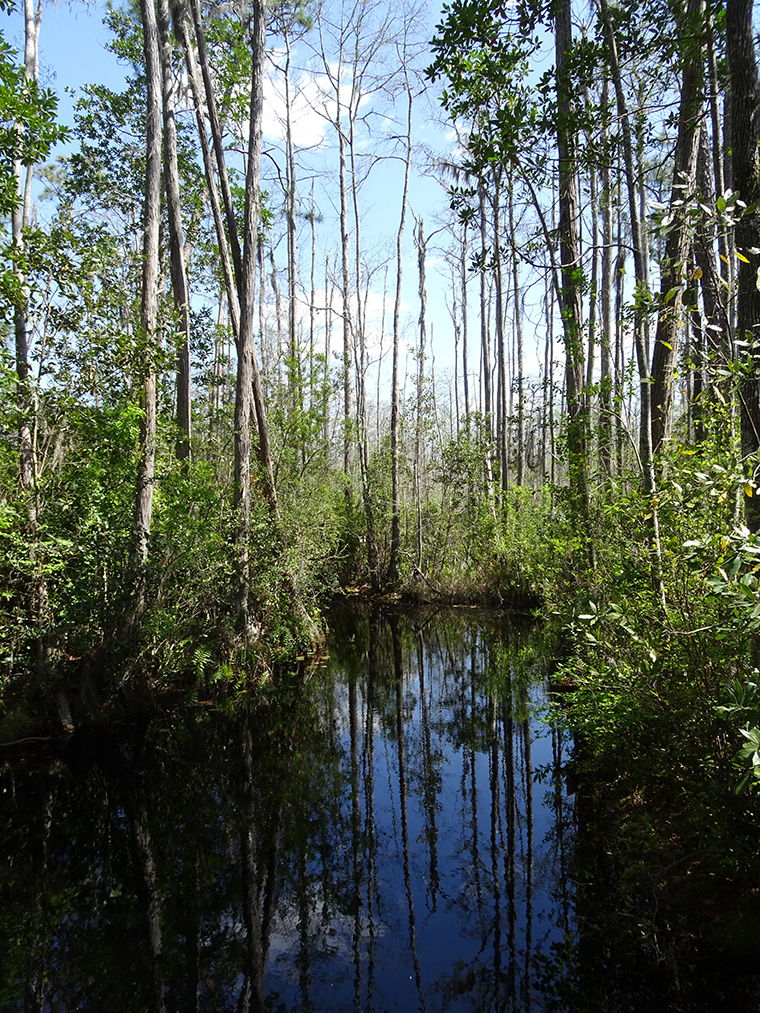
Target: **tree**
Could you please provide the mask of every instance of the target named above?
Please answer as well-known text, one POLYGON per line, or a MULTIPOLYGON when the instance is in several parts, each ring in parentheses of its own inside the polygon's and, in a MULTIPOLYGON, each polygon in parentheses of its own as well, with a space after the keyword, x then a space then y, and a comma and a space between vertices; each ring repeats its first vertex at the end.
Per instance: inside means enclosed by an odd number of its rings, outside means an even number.
MULTIPOLYGON (((251 455, 250 420, 254 397, 258 396, 257 411, 264 406, 255 358, 254 333, 256 314, 256 273, 260 203, 259 179, 261 162, 266 14, 264 0, 254 0, 252 7, 251 45, 252 49, 249 132, 247 160, 243 233, 244 240, 240 300, 240 327, 235 404, 235 440, 234 505, 238 516, 235 538, 238 586, 237 608, 240 627, 246 637, 251 634, 248 608, 249 582, 249 549, 251 498, 251 455), (259 392, 256 396, 254 384, 259 392)), ((259 438, 263 453, 266 430, 265 418, 259 422, 259 438)), ((272 480, 269 494, 274 498, 274 484, 272 480)), ((276 512, 276 500, 271 509, 276 512)))
POLYGON ((413 97, 407 66, 403 63, 407 101, 407 118, 405 139, 404 178, 398 227, 396 235, 396 281, 393 316, 392 370, 390 435, 391 441, 391 543, 388 573, 388 581, 393 588, 399 580, 399 559, 401 539, 401 502, 399 469, 400 465, 399 432, 399 381, 400 359, 400 318, 403 264, 403 240, 407 209, 412 149, 413 97))
MULTIPOLYGON (((29 390, 29 339, 27 331, 26 283, 23 260, 24 230, 29 227, 31 212, 31 190, 34 161, 22 162, 22 153, 13 142, 11 148, 13 177, 15 181, 14 194, 11 204, 11 217, 15 282, 14 324, 18 388, 18 425, 22 487, 30 494, 34 489, 36 469, 31 431, 31 398, 29 390)), ((29 86, 33 81, 36 86, 38 75, 38 42, 42 6, 40 1, 35 12, 32 0, 24 0, 25 42, 23 80, 29 95, 32 90, 29 86)), ((24 124, 14 125, 13 133, 22 132, 24 124)))
POLYGON ((148 541, 151 525, 155 476, 156 434, 156 383, 155 360, 157 344, 159 265, 159 241, 161 217, 161 177, 162 155, 161 102, 161 71, 158 28, 154 0, 140 0, 147 95, 145 184, 143 212, 143 258, 140 303, 140 338, 145 347, 144 374, 142 380, 141 417, 134 519, 135 531, 133 553, 133 564, 137 577, 132 623, 139 623, 145 604, 144 570, 148 555, 148 541))
POLYGON ((560 0, 555 6, 555 71, 557 94, 557 142, 558 154, 559 242, 561 281, 561 305, 565 350, 565 377, 568 414, 568 451, 570 458, 571 486, 582 515, 588 518, 587 453, 586 435, 587 423, 584 394, 585 376, 585 362, 583 342, 582 266, 578 228, 580 217, 577 168, 575 109, 570 64, 573 42, 570 0, 560 0))
POLYGON ((648 288, 644 236, 637 196, 636 173, 634 166, 634 149, 629 112, 620 69, 617 41, 607 0, 600 0, 600 10, 605 37, 611 78, 615 89, 617 109, 622 133, 622 141, 634 262, 636 293, 634 324, 634 342, 640 382, 640 455, 644 493, 650 512, 652 578, 664 608, 665 604, 657 495, 657 486, 652 448, 651 411, 651 382, 646 341, 645 317, 648 288))
POLYGON ((697 158, 702 128, 704 79, 701 39, 704 20, 704 3, 700 0, 691 0, 682 20, 683 71, 679 110, 678 133, 674 158, 671 196, 667 216, 668 221, 664 257, 660 267, 661 283, 660 306, 652 362, 652 449, 655 454, 670 436, 672 427, 674 379, 673 370, 678 359, 679 335, 682 324, 682 311, 691 237, 689 206, 693 199, 697 170, 697 158))
POLYGON ((176 421, 181 434, 176 443, 176 457, 184 461, 190 456, 191 414, 190 336, 190 305, 185 258, 185 242, 182 221, 175 116, 169 0, 158 0, 157 19, 159 33, 161 70, 164 170, 170 242, 170 265, 174 305, 178 327, 176 421))
MULTIPOLYGON (((751 261, 760 245, 760 229, 757 223, 757 205, 760 199, 760 91, 752 17, 753 5, 750 0, 726 0, 726 39, 730 78, 731 159, 733 184, 748 210, 738 217, 735 229, 736 255, 741 254, 737 281, 736 345, 741 349, 741 378, 739 387, 742 453, 753 475, 757 472, 756 458, 760 442, 760 373, 757 347, 760 323, 760 291, 757 286, 757 269, 751 261)), ((754 498, 745 493, 745 510, 750 531, 760 529, 760 511, 755 505, 754 498)))
MULTIPOLYGON (((47 156, 55 142, 65 137, 67 133, 55 123, 57 100, 51 91, 40 87, 38 81, 38 42, 42 6, 40 1, 35 11, 32 0, 25 0, 25 42, 23 67, 16 66, 13 52, 0 32, 0 107, 3 111, 3 122, 0 128, 0 216, 11 219, 11 240, 4 250, 7 262, 0 271, 0 290, 12 317, 15 359, 15 422, 20 482, 27 528, 25 533, 30 581, 25 590, 25 601, 37 639, 37 659, 39 668, 45 663, 45 648, 42 636, 47 590, 40 563, 40 519, 42 508, 39 485, 39 466, 37 452, 37 401, 30 365, 28 245, 32 206, 32 181, 35 165, 47 156)), ((3 0, 0 10, 11 11, 13 2, 3 0)), ((6 230, 0 225, 0 235, 6 230)))

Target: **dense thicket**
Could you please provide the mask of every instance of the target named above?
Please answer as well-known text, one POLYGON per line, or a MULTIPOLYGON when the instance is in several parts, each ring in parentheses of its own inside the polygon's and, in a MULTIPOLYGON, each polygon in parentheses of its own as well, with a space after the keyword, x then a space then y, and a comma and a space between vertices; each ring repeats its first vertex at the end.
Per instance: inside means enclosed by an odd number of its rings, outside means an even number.
MULTIPOLYGON (((546 278, 547 334, 556 325, 564 351, 562 434, 568 488, 552 487, 554 511, 542 534, 553 541, 564 567, 550 582, 568 659, 558 674, 558 688, 572 691, 565 713, 578 736, 574 768, 584 805, 580 818, 602 830, 612 873, 621 883, 619 904, 657 960, 657 938, 664 925, 689 925, 693 934, 683 950, 704 960, 714 946, 696 901, 711 878, 723 885, 725 906, 734 905, 736 934, 718 944, 737 954, 756 867, 747 841, 758 816, 753 801, 731 805, 729 789, 742 793, 760 777, 760 698, 758 694, 758 422, 756 417, 758 312, 758 75, 751 3, 672 3, 570 5, 562 0, 554 5, 451 3, 434 40, 433 78, 445 81, 444 105, 460 127, 463 149, 454 196, 462 217, 483 232, 481 269, 498 280, 500 257, 519 259, 524 286, 513 285, 514 314, 526 313, 525 287, 540 275, 546 278), (511 181, 509 200, 521 209, 522 240, 500 228, 497 210, 481 200, 506 173, 511 181), (553 56, 555 69, 537 74, 553 56)), ((673 1010, 682 1008, 677 970, 668 979, 673 1010)), ((505 440, 497 406, 495 440, 505 440)))

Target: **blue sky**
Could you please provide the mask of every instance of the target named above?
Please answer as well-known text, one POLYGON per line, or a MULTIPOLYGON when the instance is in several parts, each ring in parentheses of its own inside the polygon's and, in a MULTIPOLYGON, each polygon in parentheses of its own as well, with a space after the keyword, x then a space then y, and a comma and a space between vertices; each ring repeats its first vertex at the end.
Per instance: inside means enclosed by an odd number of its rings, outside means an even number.
MULTIPOLYGON (((441 386, 439 401, 450 400, 441 383, 453 370, 453 330, 447 306, 450 273, 442 264, 441 251, 450 241, 445 226, 448 200, 440 184, 424 171, 422 145, 447 154, 452 144, 446 128, 437 121, 437 107, 432 94, 416 99, 414 138, 418 151, 410 188, 410 206, 406 224, 404 270, 404 326, 408 349, 415 340, 419 309, 416 256, 412 241, 413 213, 424 218, 427 233, 438 231, 428 246, 428 344, 433 334, 436 376, 441 386)), ((102 23, 103 9, 101 5, 65 4, 44 7, 40 35, 40 79, 58 93, 60 118, 65 124, 71 122, 73 103, 84 84, 97 82, 119 89, 126 69, 106 47, 109 33, 102 23)), ((381 249, 388 255, 388 287, 385 302, 385 374, 390 370, 389 350, 395 280, 395 236, 399 218, 403 169, 401 162, 390 160, 377 167, 362 194, 362 242, 368 252, 376 248, 376 262, 382 260, 381 249)), ((338 246, 335 218, 326 215, 336 200, 329 197, 330 175, 335 173, 335 144, 327 137, 319 154, 324 191, 318 201, 326 216, 319 228, 320 260, 323 274, 325 251, 338 246)), ((477 305, 478 283, 476 277, 470 281, 470 372, 477 374, 478 360, 479 321, 472 311, 477 305)), ((368 304, 375 309, 374 332, 377 339, 383 305, 383 268, 378 269, 370 286, 368 304)), ((12 14, 5 38, 22 48, 23 41, 23 19, 19 13, 12 14)), ((301 123, 302 133, 296 123, 296 143, 314 140, 314 113, 307 112, 301 123)), ((278 142, 274 113, 270 112, 268 142, 275 152, 278 142)), ((423 31, 428 39, 438 17, 437 7, 429 10, 423 31)), ((306 256, 309 239, 304 229, 300 238, 302 256, 306 256)), ((332 346, 335 350, 340 339, 339 327, 334 325, 332 346)), ((404 97, 396 114, 399 122, 405 119, 404 97)), ((304 155, 304 180, 308 173, 311 155, 304 155)), ((409 372, 416 368, 413 358, 408 357, 409 372)), ((424 66, 430 59, 424 54, 419 65, 424 66)), ((532 344, 531 335, 526 333, 526 343, 532 344)))
MULTIPOLYGON (((54 89, 58 93, 60 120, 70 124, 75 97, 67 93, 68 88, 77 93, 85 83, 100 82, 116 88, 123 79, 124 69, 105 47, 109 34, 102 22, 103 12, 101 5, 78 3, 61 3, 55 6, 48 3, 43 8, 40 33, 40 77, 42 83, 54 89)), ((22 14, 17 11, 9 16, 6 38, 23 52, 23 38, 24 24, 22 14)))

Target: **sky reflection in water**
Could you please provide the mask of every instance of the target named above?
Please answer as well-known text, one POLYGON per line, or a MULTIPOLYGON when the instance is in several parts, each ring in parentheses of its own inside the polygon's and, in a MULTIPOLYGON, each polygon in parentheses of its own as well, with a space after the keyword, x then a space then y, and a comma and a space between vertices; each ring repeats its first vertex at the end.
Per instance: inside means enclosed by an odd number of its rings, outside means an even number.
POLYGON ((564 839, 571 816, 566 797, 549 782, 537 783, 534 773, 553 764, 561 747, 558 735, 543 723, 544 684, 519 631, 444 620, 384 620, 366 619, 351 656, 336 648, 319 695, 323 721, 332 728, 344 786, 336 817, 344 827, 335 844, 353 875, 344 904, 336 911, 321 891, 320 855, 311 855, 304 865, 310 900, 306 925, 300 919, 297 895, 305 881, 294 882, 286 901, 281 891, 271 938, 267 990, 278 995, 288 1009, 453 1009, 542 1008, 531 965, 536 952, 547 955, 571 927, 571 901, 564 877, 564 839))
POLYGON ((270 1010, 541 1010, 547 1008, 546 989, 558 948, 573 931, 573 908, 567 868, 573 809, 550 768, 563 758, 561 735, 543 722, 545 689, 531 646, 532 633, 498 619, 456 614, 403 618, 376 612, 335 616, 329 661, 292 700, 239 719, 190 710, 117 735, 94 736, 84 753, 52 768, 4 772, 2 804, 11 828, 2 858, 3 892, 10 902, 0 917, 0 944, 5 950, 0 1006, 23 1009, 23 992, 37 994, 41 1009, 72 1009, 118 1002, 120 1009, 254 1009, 263 1001, 270 1010))

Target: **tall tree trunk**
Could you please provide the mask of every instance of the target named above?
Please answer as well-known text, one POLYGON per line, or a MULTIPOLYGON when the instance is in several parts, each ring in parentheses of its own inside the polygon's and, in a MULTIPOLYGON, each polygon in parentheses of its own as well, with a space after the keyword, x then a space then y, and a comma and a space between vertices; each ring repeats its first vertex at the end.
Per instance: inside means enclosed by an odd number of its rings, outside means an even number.
POLYGON ((614 433, 615 464, 618 475, 622 474, 623 470, 624 423, 623 414, 625 400, 624 389, 624 376, 626 368, 625 354, 623 346, 624 334, 624 294, 625 272, 625 250, 622 239, 622 208, 618 206, 616 229, 618 252, 615 263, 615 350, 614 373, 614 400, 616 407, 614 433))
MULTIPOLYGON (((454 367, 453 390, 454 416, 454 432, 457 440, 460 436, 460 408, 459 385, 459 358, 460 336, 460 316, 459 318, 456 284, 457 280, 453 266, 451 273, 452 287, 452 301, 449 312, 453 330, 454 342, 454 367)), ((450 390, 450 403, 452 392, 450 390)))
POLYGON ((547 275, 545 294, 545 308, 546 330, 544 354, 544 369, 542 389, 543 398, 542 411, 542 481, 548 481, 552 487, 555 483, 554 414, 553 408, 554 394, 554 304, 555 290, 551 280, 547 275))
MULTIPOLYGON (((225 233, 216 190, 214 167, 206 136, 197 67, 184 19, 178 7, 174 9, 174 23, 180 34, 185 51, 189 77, 191 82, 199 136, 204 158, 204 165, 214 216, 218 242, 228 295, 232 328, 240 356, 240 327, 239 314, 242 310, 243 269, 236 223, 226 167, 220 122, 218 116, 207 58, 198 1, 189 0, 212 134, 215 158, 227 221, 227 237, 225 233), (228 240, 233 262, 230 270, 227 244, 228 240), (235 284, 233 289, 232 280, 233 271, 235 284)), ((275 522, 279 520, 277 499, 272 466, 265 402, 257 360, 251 343, 252 356, 251 369, 253 389, 253 401, 259 438, 257 448, 263 475, 264 493, 275 522)), ((254 288, 255 273, 250 283, 254 288)))
POLYGON ((216 158, 209 145, 206 130, 202 83, 184 12, 180 4, 180 0, 172 0, 172 18, 175 31, 184 51, 196 120, 197 131, 202 152, 205 176, 217 239, 217 246, 223 274, 229 309, 231 325, 236 345, 239 339, 239 297, 237 284, 231 260, 230 247, 226 232, 216 179, 216 158))
POLYGON ((325 465, 329 464, 330 454, 330 395, 329 376, 331 345, 332 321, 332 301, 334 288, 330 280, 329 253, 325 259, 325 372, 322 397, 323 431, 325 454, 325 465))
POLYGON ((379 450, 381 443, 381 395, 382 365, 385 353, 384 348, 386 329, 386 316, 388 285, 388 264, 386 263, 384 271, 380 343, 377 369, 376 384, 376 445, 379 450))
POLYGON ((290 361, 288 372, 291 394, 294 406, 301 407, 303 403, 303 395, 297 329, 297 260, 296 237, 296 168, 292 129, 290 82, 291 58, 291 41, 289 32, 285 30, 284 37, 286 52, 285 78, 286 136, 286 208, 288 275, 288 354, 290 361))
MULTIPOLYGON (((13 160, 12 169, 15 181, 16 203, 11 216, 13 251, 13 266, 19 298, 13 310, 17 385, 17 425, 21 486, 31 497, 36 485, 36 465, 32 434, 33 400, 30 381, 27 289, 27 280, 22 261, 24 242, 23 230, 31 223, 31 185, 34 166, 26 166, 26 173, 19 158, 13 160)), ((38 76, 38 43, 42 4, 39 0, 36 12, 33 0, 24 0, 24 78, 29 81, 36 81, 38 76)), ((35 524, 37 511, 31 505, 30 514, 35 524)))
POLYGON ((485 417, 487 438, 489 443, 492 435, 492 396, 488 298, 487 275, 488 242, 487 235, 486 194, 484 181, 479 178, 478 183, 480 238, 481 242, 480 253, 481 257, 480 280, 480 318, 481 340, 481 356, 483 383, 483 410, 485 417))
MULTIPOLYGON (((346 497, 350 502, 352 489, 350 472, 351 462, 351 330, 349 242, 348 221, 348 195, 346 153, 347 141, 342 126, 342 107, 339 85, 336 91, 336 114, 334 124, 338 137, 340 218, 341 278, 343 353, 342 369, 343 397, 343 465, 346 485, 345 489, 346 497)), ((340 82, 342 66, 338 69, 338 81, 340 82)))
MULTIPOLYGON (((726 38, 730 77, 730 105, 732 168, 733 185, 748 208, 754 207, 760 199, 760 83, 756 58, 752 0, 726 0, 726 38)), ((760 291, 757 286, 757 261, 751 250, 760 247, 760 231, 756 209, 739 217, 735 230, 736 251, 745 258, 739 262, 737 294, 736 335, 737 345, 741 340, 742 358, 746 366, 739 385, 742 454, 754 477, 757 467, 757 453, 760 446, 760 372, 758 368, 757 345, 760 334, 760 291)), ((748 527, 753 531, 760 529, 760 510, 757 506, 757 496, 748 497, 745 492, 745 511, 748 527)))
POLYGON ((422 575, 423 549, 421 476, 422 466, 422 435, 424 404, 424 366, 426 354, 426 245, 423 222, 421 218, 417 223, 416 238, 418 261, 418 290, 420 302, 420 311, 418 325, 419 340, 417 354, 418 363, 417 376, 415 436, 414 477, 416 508, 416 570, 422 575))
POLYGON ((400 320, 403 262, 403 239, 406 217, 411 163, 413 95, 405 65, 404 71, 408 103, 405 160, 405 171, 399 223, 396 238, 396 288, 394 301, 391 406, 391 475, 392 491, 391 541, 388 580, 392 587, 398 583, 399 573, 401 504, 400 498, 399 463, 399 368, 401 325, 400 320))
POLYGON ((352 111, 349 122, 349 142, 353 220, 354 260, 354 288, 356 303, 354 340, 356 364, 357 418, 359 441, 359 457, 363 504, 365 513, 367 560, 371 585, 375 590, 379 589, 380 583, 373 503, 369 486, 369 458, 366 395, 366 377, 367 373, 365 303, 361 286, 361 218, 358 196, 358 173, 356 159, 355 116, 352 111))
POLYGON ((669 212, 675 222, 667 235, 664 258, 660 270, 661 282, 660 305, 652 364, 652 449, 655 454, 671 436, 673 419, 674 381, 673 373, 678 359, 679 336, 683 321, 682 309, 690 238, 690 223, 682 208, 694 191, 702 116, 703 70, 702 47, 700 43, 705 0, 690 0, 685 18, 682 42, 689 54, 685 61, 681 89, 678 132, 674 159, 671 198, 669 212), (687 47, 686 38, 692 40, 687 47))
MULTIPOLYGON (((38 632, 36 646, 38 672, 42 674, 46 661, 46 639, 43 633, 48 600, 47 581, 41 566, 40 521, 42 506, 40 499, 39 472, 37 449, 38 415, 37 397, 31 379, 29 323, 28 319, 29 291, 24 255, 25 231, 31 224, 33 165, 22 166, 20 158, 14 158, 12 164, 15 194, 15 204, 11 214, 12 268, 16 289, 16 300, 13 307, 14 344, 16 372, 16 423, 20 484, 26 500, 28 555, 30 572, 29 603, 32 621, 38 632)), ((24 76, 27 82, 39 79, 39 36, 42 8, 42 0, 34 8, 34 0, 24 0, 24 76)), ((14 123, 13 131, 24 131, 20 124, 14 123)))
POLYGON ((490 303, 487 276, 488 242, 485 182, 480 177, 478 183, 480 242, 480 253, 481 257, 480 276, 481 383, 483 396, 483 432, 486 444, 483 478, 484 493, 494 519, 496 518, 492 468, 493 410, 490 330, 489 329, 490 303))
POLYGON ((580 213, 576 157, 575 115, 570 78, 572 39, 571 0, 558 0, 555 9, 555 49, 558 108, 557 126, 559 205, 559 238, 561 269, 561 306, 565 351, 565 375, 568 416, 568 447, 571 491, 581 516, 588 519, 588 492, 586 474, 586 417, 583 392, 585 378, 583 340, 583 319, 579 227, 580 213))
MULTIPOLYGON (((612 249, 613 237, 613 213, 609 157, 604 157, 600 173, 600 183, 602 198, 601 314, 600 358, 599 447, 600 460, 603 474, 608 478, 612 476, 612 454, 613 410, 612 344, 613 324, 612 299, 614 286, 612 249)), ((604 152, 609 150, 610 117, 608 76, 605 72, 602 91, 602 143, 604 152)))
POLYGON ((495 291, 495 317, 497 372, 497 405, 496 420, 497 454, 499 469, 500 487, 502 494, 507 490, 509 482, 508 461, 507 378, 507 354, 504 330, 504 320, 505 314, 501 246, 501 218, 500 214, 501 186, 500 173, 494 168, 491 201, 493 220, 493 276, 495 291))
POLYGON ((315 190, 315 178, 312 179, 311 205, 309 217, 311 237, 310 282, 309 327, 309 408, 313 411, 315 407, 314 398, 314 366, 316 321, 315 323, 316 305, 316 223, 315 190))
MULTIPOLYGON (((711 6, 707 4, 705 12, 705 33, 709 89, 708 88, 712 142, 711 148, 713 165, 714 189, 718 195, 724 195, 729 184, 726 178, 726 155, 724 148, 719 104, 720 98, 713 14, 711 6)), ((725 286, 721 286, 726 294, 726 308, 727 326, 722 335, 722 345, 725 349, 725 364, 733 358, 734 296, 734 249, 733 236, 720 228, 718 235, 719 271, 725 274, 725 286)), ((735 402, 731 399, 732 408, 735 402)))
POLYGON ((525 479, 526 453, 525 418, 524 343, 522 321, 522 304, 520 294, 519 261, 517 253, 516 231, 512 179, 508 189, 510 235, 512 239, 513 301, 513 311, 515 322, 517 350, 516 351, 517 365, 517 473, 516 478, 518 486, 524 485, 525 479))
POLYGON ((252 71, 250 101, 249 132, 244 220, 244 236, 240 331, 236 385, 234 424, 234 506, 237 517, 235 540, 237 571, 237 610, 239 625, 244 637, 249 637, 248 593, 249 585, 249 542, 251 501, 250 422, 254 384, 259 372, 255 369, 254 326, 256 311, 256 265, 260 200, 259 185, 263 122, 263 90, 265 47, 265 0, 252 0, 252 71))
POLYGON ((135 540, 133 548, 133 563, 138 577, 132 619, 139 623, 145 604, 144 569, 148 554, 148 541, 151 525, 155 474, 156 404, 156 385, 155 362, 157 339, 158 289, 159 279, 159 240, 161 216, 161 174, 162 152, 161 121, 161 75, 158 31, 154 0, 141 0, 147 97, 146 134, 146 163, 144 209, 143 256, 140 316, 140 336, 145 345, 143 389, 142 393, 137 484, 134 512, 135 540))
POLYGON ((175 455, 182 462, 190 457, 191 417, 190 332, 190 312, 185 257, 185 248, 181 210, 172 64, 172 45, 170 27, 169 0, 158 0, 157 10, 160 50, 163 110, 164 148, 164 167, 170 243, 170 266, 174 307, 179 326, 177 346, 176 395, 176 420, 181 436, 176 440, 175 455))
MULTIPOLYGON (((591 165, 588 172, 590 197, 591 221, 591 247, 592 263, 589 294, 588 333, 586 364, 584 406, 588 425, 592 415, 597 333, 597 325, 599 294, 599 264, 600 260, 599 239, 599 214, 597 172, 596 166, 591 165)), ((587 102, 591 105, 591 97, 589 92, 587 102)), ((591 430, 587 427, 587 438, 591 430)))
POLYGON ((468 315, 467 282, 466 226, 463 222, 461 229, 460 266, 461 300, 462 324, 462 366, 466 428, 469 433, 469 417, 471 410, 471 404, 469 386, 468 359, 468 315))
MULTIPOLYGON (((701 216, 696 227, 693 246, 693 251, 698 273, 705 321, 702 368, 709 359, 713 365, 713 380, 709 394, 706 385, 702 390, 702 403, 699 410, 701 424, 706 418, 704 401, 707 395, 711 402, 716 402, 713 422, 716 439, 724 445, 731 442, 731 425, 726 426, 727 416, 730 423, 733 413, 733 395, 729 384, 723 376, 732 357, 731 348, 731 330, 725 290, 722 286, 714 250, 715 232, 701 216)), ((697 187, 702 201, 712 206, 715 199, 715 193, 710 171, 710 147, 706 129, 701 130, 697 164, 697 187)))
POLYGON ((220 186, 227 225, 228 236, 237 287, 241 303, 243 270, 242 259, 231 192, 227 170, 223 142, 223 132, 217 109, 210 67, 206 50, 199 0, 189 0, 189 4, 205 93, 207 110, 209 118, 220 186))
POLYGON ((698 293, 699 289, 692 264, 690 270, 690 284, 685 293, 684 305, 690 307, 689 322, 691 326, 690 337, 685 355, 689 389, 687 402, 689 435, 693 437, 694 443, 701 444, 705 439, 704 367, 706 358, 705 349, 706 345, 703 321, 707 322, 707 315, 700 313, 698 293))
POLYGON ((283 385, 283 371, 284 361, 289 355, 283 344, 283 324, 282 305, 278 277, 278 270, 275 258, 274 245, 270 242, 269 251, 269 260, 271 268, 269 278, 275 305, 276 345, 276 379, 278 387, 283 385))
MULTIPOLYGON (((198 0, 189 1, 211 129, 215 157, 227 225, 227 235, 225 239, 220 212, 214 215, 219 247, 225 272, 233 330, 237 339, 239 361, 242 354, 242 319, 235 329, 236 306, 225 258, 227 238, 232 256, 236 292, 241 318, 243 314, 244 288, 255 291, 255 252, 249 275, 245 276, 225 158, 221 126, 217 112, 210 70, 207 57, 198 0)), ((253 340, 253 316, 251 316, 249 345, 251 382, 258 434, 257 449, 263 475, 264 494, 275 523, 279 522, 278 504, 272 466, 268 424, 264 397, 253 340)), ((178 10, 175 15, 175 23, 182 33, 189 75, 192 85, 198 130, 204 155, 204 164, 211 193, 215 190, 213 183, 214 175, 205 135, 205 125, 201 111, 200 92, 194 58, 183 20, 178 10)), ((256 59, 263 60, 263 56, 257 53, 257 30, 261 36, 262 48, 265 30, 263 22, 265 11, 259 8, 258 1, 253 11, 254 36, 252 44, 254 59, 252 89, 257 74, 263 78, 263 69, 258 67, 256 59), (256 29, 257 19, 263 23, 256 29)), ((257 224, 259 193, 257 176, 256 191, 257 207, 253 209, 246 193, 246 214, 254 216, 257 224)), ((246 171, 248 180, 252 169, 249 164, 246 171)), ((247 235, 248 221, 243 225, 247 235)), ((260 163, 260 139, 258 143, 260 163)), ((253 234, 257 239, 257 227, 253 234)))
MULTIPOLYGON (((640 382, 640 437, 643 489, 649 511, 651 546, 652 578, 664 610, 666 606, 663 578, 656 481, 651 440, 651 390, 643 305, 645 299, 639 298, 637 302, 634 320, 634 338, 640 382)), ((607 0, 599 0, 605 33, 612 80, 615 88, 617 108, 623 135, 623 151, 628 197, 636 284, 643 296, 647 291, 644 239, 638 205, 633 143, 630 122, 617 53, 617 45, 611 21, 607 0)))

